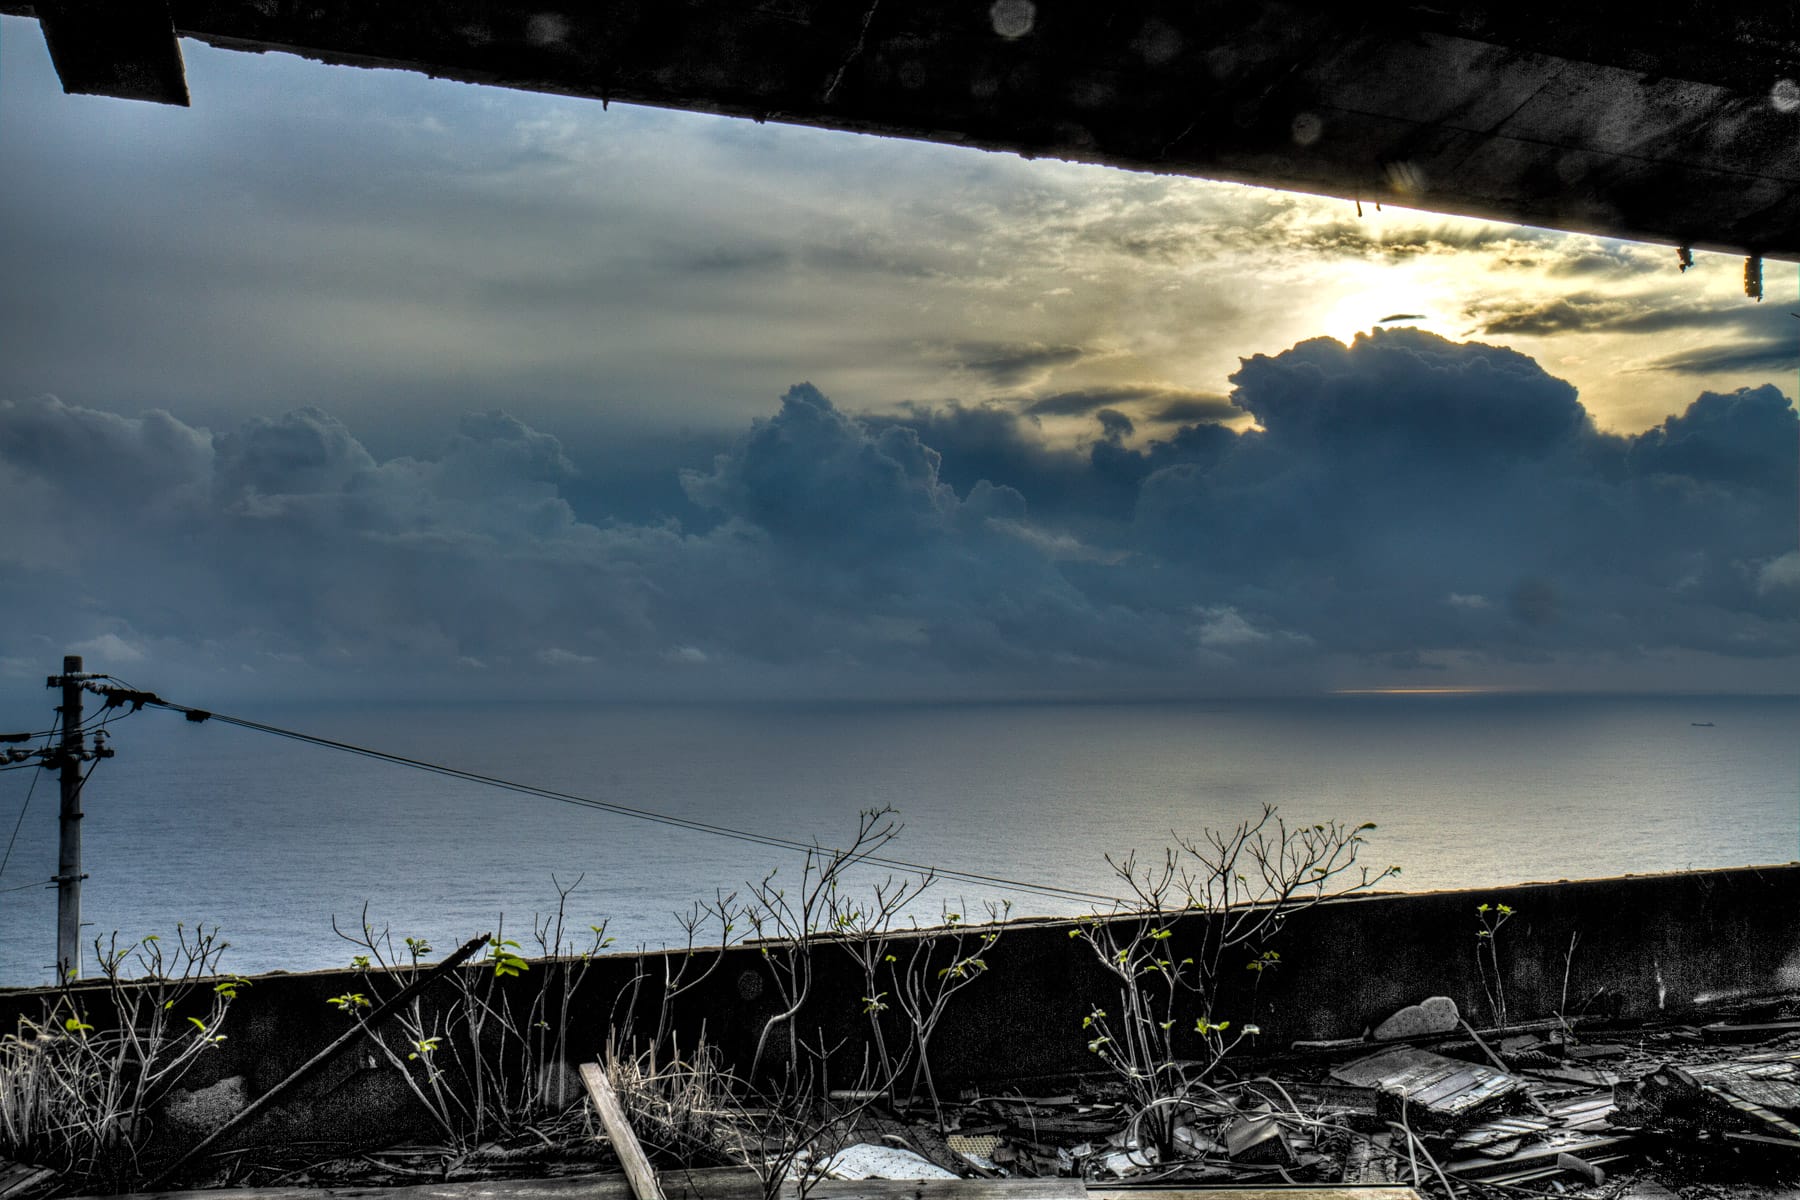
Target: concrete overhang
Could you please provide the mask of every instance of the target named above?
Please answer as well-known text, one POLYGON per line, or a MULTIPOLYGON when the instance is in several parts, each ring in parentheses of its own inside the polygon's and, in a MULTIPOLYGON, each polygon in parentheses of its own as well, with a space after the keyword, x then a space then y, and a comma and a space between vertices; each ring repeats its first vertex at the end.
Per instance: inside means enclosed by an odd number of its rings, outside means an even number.
POLYGON ((0 0, 0 12, 40 17, 66 90, 186 103, 177 35, 244 52, 280 50, 331 63, 398 68, 475 83, 871 133, 1240 182, 1606 236, 1781 258, 1800 257, 1800 6, 1735 0, 1677 0, 1657 6, 1613 0, 1488 0, 1475 4, 1107 0, 606 0, 552 8, 540 0, 171 0, 159 3, 77 0, 23 4, 0 0))

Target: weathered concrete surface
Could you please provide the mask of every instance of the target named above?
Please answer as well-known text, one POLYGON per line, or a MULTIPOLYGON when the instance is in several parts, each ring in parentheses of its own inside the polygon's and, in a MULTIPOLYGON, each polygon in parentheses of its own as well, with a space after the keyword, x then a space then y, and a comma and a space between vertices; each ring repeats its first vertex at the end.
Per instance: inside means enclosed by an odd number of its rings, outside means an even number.
MULTIPOLYGON (((1722 1000, 1800 990, 1800 865, 1787 865, 1451 892, 1387 895, 1326 903, 1294 915, 1269 947, 1279 950, 1281 966, 1259 974, 1241 969, 1253 951, 1222 963, 1223 993, 1211 1017, 1261 1026, 1263 1045, 1284 1049, 1292 1040, 1358 1037, 1398 1009, 1434 996, 1449 996, 1478 1028, 1493 1021, 1476 954, 1479 904, 1507 904, 1515 910, 1497 942, 1507 1007, 1515 1022, 1582 1010, 1633 1018, 1676 1017, 1722 1000)), ((932 1046, 933 1071, 940 1087, 1097 1069, 1080 1021, 1096 1004, 1117 1012, 1118 985, 1065 921, 1013 925, 983 956, 991 968, 952 1000, 932 1046)), ((208 1052, 184 1085, 195 1092, 240 1075, 244 1081, 187 1100, 183 1110, 260 1095, 343 1030, 347 1017, 326 1001, 347 992, 375 990, 351 971, 259 976, 232 1005, 220 1049, 208 1052)), ((255 1121, 255 1140, 342 1138, 349 1129, 372 1144, 432 1134, 392 1069, 365 1045, 351 1048, 317 1079, 255 1121)), ((729 1065, 746 1066, 764 1022, 781 1008, 760 948, 737 947, 723 953, 712 973, 673 1005, 681 1046, 691 1048, 702 1025, 729 1065)), ((634 1011, 640 1035, 655 1027, 665 955, 617 955, 598 958, 567 1010, 569 1061, 591 1058, 604 1047, 610 1026, 634 1011)), ((865 986, 849 955, 827 943, 816 948, 813 991, 798 1020, 807 1038, 848 1039, 846 1055, 860 1062, 865 986)), ((568 965, 539 962, 519 978, 502 981, 516 1012, 568 965)), ((44 991, 0 991, 0 1032, 41 1011, 44 991)), ((1203 916, 1183 918, 1167 945, 1173 958, 1194 954, 1203 916)), ((103 993, 91 983, 78 986, 92 1025, 106 1028, 103 993)), ((452 990, 441 986, 426 1002, 443 1004, 452 990)), ((942 943, 928 971, 949 961, 942 943)), ((897 1046, 906 1034, 896 1023, 887 1036, 897 1046)), ((786 1038, 770 1039, 778 1056, 786 1038)))
MULTIPOLYGON (((535 0, 310 0, 305 4, 170 0, 177 31, 223 48, 291 51, 324 61, 408 69, 472 82, 939 141, 1302 190, 1576 231, 1767 256, 1800 257, 1800 8, 1751 0, 1680 0, 1653 9, 1616 0, 1485 2, 1436 6, 1389 0, 1206 0, 1180 4, 1158 0, 864 0, 606 0, 574 6, 535 0)), ((0 11, 33 16, 40 6, 0 0, 0 11)))
POLYGON ((188 102, 184 64, 168 8, 155 0, 122 5, 104 0, 41 0, 36 6, 46 44, 66 93, 92 94, 186 106, 188 102))

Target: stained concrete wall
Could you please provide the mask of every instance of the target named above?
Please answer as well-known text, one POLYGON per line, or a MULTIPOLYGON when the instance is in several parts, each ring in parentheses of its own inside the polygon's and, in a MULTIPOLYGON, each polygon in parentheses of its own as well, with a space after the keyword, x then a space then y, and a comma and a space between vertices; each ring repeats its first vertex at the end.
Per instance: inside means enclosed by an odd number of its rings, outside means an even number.
MULTIPOLYGON (((1212 1017, 1259 1024, 1262 1045, 1283 1049, 1293 1040, 1356 1037, 1397 1009, 1435 994, 1450 995, 1477 1026, 1493 1021, 1477 958, 1478 904, 1506 904, 1515 911, 1496 942, 1509 1014, 1516 1022, 1583 1007, 1629 1019, 1681 1016, 1733 998, 1800 991, 1800 865, 1786 865, 1450 892, 1381 895, 1327 902, 1294 914, 1265 946, 1247 946, 1221 963, 1222 993, 1212 1017), (1281 953, 1280 966, 1259 976, 1242 965, 1264 947, 1281 953)), ((933 1044, 932 1063, 940 1087, 1095 1069, 1081 1021, 1095 1004, 1117 1012, 1118 986, 1066 921, 1014 924, 982 955, 990 968, 952 1000, 933 1044)), ((327 1001, 345 992, 378 990, 349 970, 258 976, 229 1009, 225 1043, 207 1054, 185 1083, 190 1092, 240 1078, 198 1098, 199 1114, 263 1093, 347 1027, 347 1018, 327 1001)), ((325 1138, 380 1144, 433 1132, 391 1068, 362 1043, 255 1125, 253 1140, 325 1138)), ((730 1066, 746 1067, 764 1023, 782 1007, 763 946, 738 947, 698 958, 713 971, 672 1005, 681 1045, 692 1046, 701 1026, 730 1066)), ((679 966, 680 956, 653 954, 597 957, 567 1009, 569 1062, 600 1053, 610 1029, 634 1014, 639 1034, 655 1029, 664 966, 679 966)), ((864 978, 840 946, 815 948, 812 993, 798 1021, 805 1038, 848 1039, 846 1061, 861 1061, 864 978)), ((522 976, 495 982, 519 1012, 534 991, 580 963, 538 962, 522 976)), ((28 989, 0 992, 3 1028, 39 1012, 51 992, 28 989)), ((1206 916, 1178 920, 1167 945, 1174 959, 1196 953, 1206 916)), ((97 1027, 107 1023, 103 991, 87 984, 75 991, 97 1027)), ((958 951, 939 935, 926 970, 932 973, 958 951)), ((443 1005, 454 990, 442 983, 428 997, 428 1005, 443 1005)), ((914 942, 910 935, 889 948, 904 963, 914 942)), ((774 1038, 772 1060, 785 1056, 785 1038, 774 1038)), ((963 954, 979 936, 965 933, 963 954)))
POLYGON ((42 17, 67 88, 185 101, 175 34, 238 50, 284 50, 328 62, 408 69, 472 82, 938 141, 1286 188, 1605 235, 1785 257, 1800 253, 1800 9, 1753 0, 1677 0, 1652 10, 1620 0, 1504 0, 1429 6, 1392 0, 1218 0, 1173 5, 1162 0, 881 1, 600 0, 572 6, 533 0, 315 0, 305 5, 204 0, 127 7, 95 0, 0 0, 0 12, 42 17), (161 20, 132 39, 120 11, 142 7, 161 20))

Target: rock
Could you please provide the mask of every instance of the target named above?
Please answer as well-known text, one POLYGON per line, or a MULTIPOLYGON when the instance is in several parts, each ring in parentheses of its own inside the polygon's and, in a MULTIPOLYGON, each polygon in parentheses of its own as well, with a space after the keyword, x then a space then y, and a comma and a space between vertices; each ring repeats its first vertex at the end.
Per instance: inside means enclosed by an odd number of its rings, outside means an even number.
POLYGON ((825 1177, 846 1180, 878 1179, 909 1180, 957 1178, 954 1173, 936 1165, 911 1150, 869 1143, 859 1143, 840 1150, 823 1163, 825 1177))
POLYGON ((1392 1040, 1413 1038, 1449 1032, 1457 1028, 1461 1016, 1453 999, 1445 996, 1434 996, 1417 1005, 1411 1005, 1396 1012, 1375 1029, 1374 1036, 1377 1040, 1392 1040))

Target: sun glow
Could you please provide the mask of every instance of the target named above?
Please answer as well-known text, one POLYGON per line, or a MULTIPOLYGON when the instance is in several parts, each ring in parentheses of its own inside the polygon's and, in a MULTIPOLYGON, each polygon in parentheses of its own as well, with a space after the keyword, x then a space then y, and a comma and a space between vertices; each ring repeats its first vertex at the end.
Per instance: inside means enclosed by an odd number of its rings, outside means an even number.
POLYGON ((1424 288, 1397 288, 1385 281, 1381 286, 1346 293, 1320 320, 1321 332, 1347 344, 1357 335, 1384 328, 1414 327, 1446 337, 1454 337, 1457 331, 1444 319, 1446 297, 1431 294, 1424 288))

